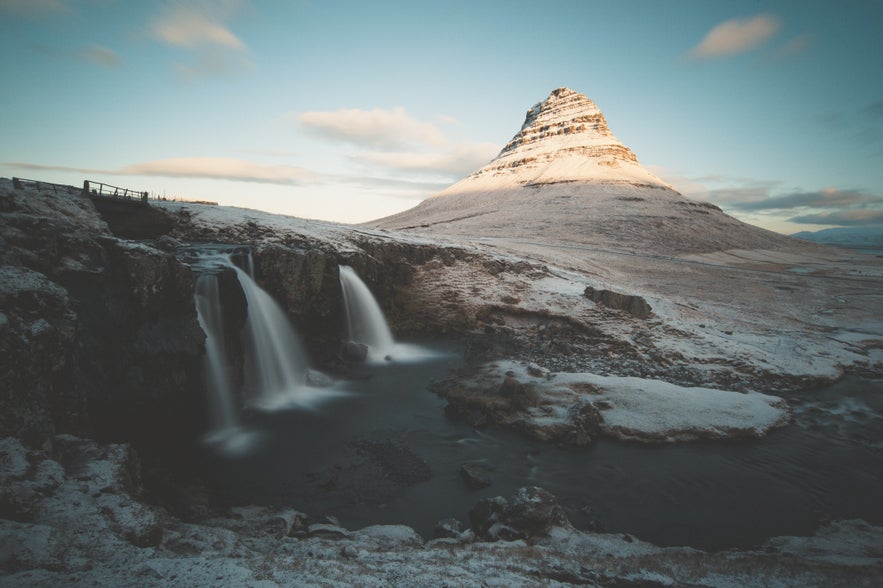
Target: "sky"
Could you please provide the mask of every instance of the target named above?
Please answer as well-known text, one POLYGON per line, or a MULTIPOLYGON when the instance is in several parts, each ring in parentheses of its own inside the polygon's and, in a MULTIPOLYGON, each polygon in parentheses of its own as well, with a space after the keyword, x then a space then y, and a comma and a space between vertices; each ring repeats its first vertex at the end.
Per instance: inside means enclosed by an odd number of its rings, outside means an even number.
POLYGON ((0 0, 0 174, 75 185, 89 179, 171 198, 193 199, 337 222, 363 222, 410 208, 489 162, 520 128, 527 110, 562 85, 585 94, 600 107, 614 133, 648 169, 690 198, 712 202, 743 221, 786 233, 836 226, 883 226, 883 0, 547 0, 543 2, 480 0, 430 2, 303 0, 0 0))

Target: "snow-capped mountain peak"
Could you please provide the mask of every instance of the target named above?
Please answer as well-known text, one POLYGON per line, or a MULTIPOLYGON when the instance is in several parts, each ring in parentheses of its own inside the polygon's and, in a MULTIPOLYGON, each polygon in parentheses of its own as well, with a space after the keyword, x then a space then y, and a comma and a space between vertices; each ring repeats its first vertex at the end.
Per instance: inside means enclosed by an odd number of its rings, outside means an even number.
POLYGON ((479 238, 519 239, 646 252, 676 254, 795 245, 792 239, 737 221, 710 203, 689 200, 640 165, 634 153, 614 136, 598 106, 583 94, 560 87, 528 110, 523 125, 494 160, 455 184, 406 211, 367 224, 379 228, 417 230, 421 232, 479 238))
POLYGON ((492 162, 469 176, 464 182, 470 184, 481 183, 535 185, 585 181, 618 183, 623 182, 667 186, 640 165, 634 153, 613 135, 604 116, 595 103, 584 95, 562 86, 552 91, 548 97, 528 110, 522 128, 506 145, 492 162))

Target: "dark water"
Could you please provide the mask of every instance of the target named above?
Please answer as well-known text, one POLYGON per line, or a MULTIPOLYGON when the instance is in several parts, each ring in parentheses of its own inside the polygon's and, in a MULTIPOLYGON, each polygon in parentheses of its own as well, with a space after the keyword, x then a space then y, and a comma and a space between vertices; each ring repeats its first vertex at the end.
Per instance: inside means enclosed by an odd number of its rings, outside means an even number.
POLYGON ((601 440, 586 448, 563 448, 496 429, 477 430, 443 415, 444 401, 427 391, 426 385, 463 363, 455 352, 426 361, 366 368, 366 379, 345 384, 351 395, 332 400, 316 412, 288 411, 251 416, 248 426, 259 440, 254 450, 238 457, 210 454, 206 462, 216 495, 231 503, 289 505, 316 517, 335 515, 346 528, 358 528, 372 524, 408 524, 429 539, 438 520, 455 517, 468 526, 468 512, 481 497, 509 495, 520 486, 539 485, 557 495, 575 527, 627 533, 661 545, 689 545, 705 549, 753 546, 774 535, 810 535, 818 525, 832 519, 859 518, 883 524, 883 382, 849 378, 825 389, 807 391, 796 404, 796 423, 757 441, 683 443, 655 446, 601 440), (459 475, 463 463, 478 464, 493 482, 487 489, 469 490, 459 475))

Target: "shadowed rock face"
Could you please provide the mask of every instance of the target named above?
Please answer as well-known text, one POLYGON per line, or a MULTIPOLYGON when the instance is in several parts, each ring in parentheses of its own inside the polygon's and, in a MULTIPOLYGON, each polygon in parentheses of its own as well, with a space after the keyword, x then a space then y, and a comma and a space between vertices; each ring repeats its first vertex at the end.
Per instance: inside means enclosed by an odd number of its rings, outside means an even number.
POLYGON ((76 193, 58 195, 31 189, 13 189, 9 181, 0 185, 0 263, 0 434, 12 434, 39 444, 56 432, 97 435, 108 438, 156 437, 155 430, 163 429, 169 437, 199 421, 200 358, 204 336, 197 323, 192 300, 193 276, 173 255, 151 247, 114 238, 88 198, 76 193))

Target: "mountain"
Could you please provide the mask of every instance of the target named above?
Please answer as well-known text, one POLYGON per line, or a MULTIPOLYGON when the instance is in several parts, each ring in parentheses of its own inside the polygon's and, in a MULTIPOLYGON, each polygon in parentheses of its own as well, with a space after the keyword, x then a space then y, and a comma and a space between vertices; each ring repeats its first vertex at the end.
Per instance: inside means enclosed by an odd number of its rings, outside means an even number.
POLYGON ((379 228, 413 230, 423 233, 491 238, 526 239, 668 254, 700 253, 732 249, 747 249, 795 246, 793 239, 737 221, 712 204, 687 199, 642 166, 633 152, 613 135, 600 109, 584 95, 567 88, 559 88, 528 110, 523 126, 492 162, 410 210, 365 224, 379 228))
POLYGON ((869 227, 841 227, 825 229, 813 232, 809 231, 804 231, 791 235, 792 237, 812 242, 869 252, 883 252, 883 226, 871 226, 869 227))

